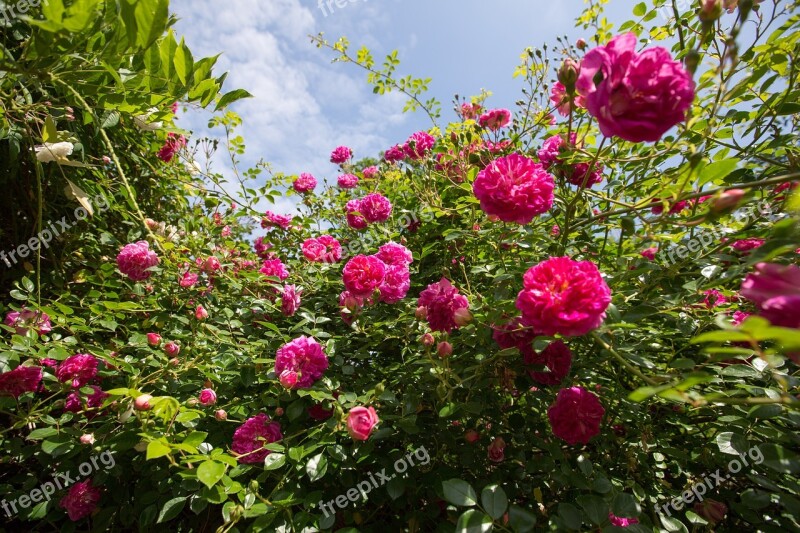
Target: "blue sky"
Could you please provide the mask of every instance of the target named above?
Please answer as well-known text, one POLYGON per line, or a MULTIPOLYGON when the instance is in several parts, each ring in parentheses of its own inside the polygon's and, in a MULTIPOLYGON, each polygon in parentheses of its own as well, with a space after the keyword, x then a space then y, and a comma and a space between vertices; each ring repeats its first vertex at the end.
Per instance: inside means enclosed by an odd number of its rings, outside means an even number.
MULTIPOLYGON (((424 113, 402 113, 405 98, 400 94, 374 95, 366 82, 366 72, 350 64, 331 64, 332 55, 312 45, 307 35, 323 32, 330 42, 347 35, 354 51, 366 44, 378 60, 397 48, 401 61, 399 74, 433 78, 430 93, 442 102, 445 121, 454 119, 450 104, 454 94, 469 96, 486 89, 494 93, 486 105, 514 109, 514 103, 521 95, 521 82, 511 77, 526 46, 554 45, 558 35, 589 38, 574 28, 574 21, 585 6, 583 0, 492 0, 341 0, 323 11, 314 0, 173 0, 172 9, 181 19, 176 28, 198 57, 224 53, 219 61, 219 72, 230 71, 225 89, 245 88, 255 97, 232 106, 244 118, 243 134, 249 148, 244 162, 251 165, 261 158, 273 164, 274 170, 292 174, 309 171, 319 179, 336 180, 336 167, 328 162, 330 151, 341 144, 353 147, 356 157, 372 156, 431 124, 424 113)), ((192 113, 181 118, 180 126, 195 131, 195 136, 214 135, 206 129, 207 116, 192 113)), ((611 20, 624 21, 635 3, 625 0, 615 0, 609 12, 611 20)), ((275 211, 290 212, 294 207, 287 199, 275 211)))

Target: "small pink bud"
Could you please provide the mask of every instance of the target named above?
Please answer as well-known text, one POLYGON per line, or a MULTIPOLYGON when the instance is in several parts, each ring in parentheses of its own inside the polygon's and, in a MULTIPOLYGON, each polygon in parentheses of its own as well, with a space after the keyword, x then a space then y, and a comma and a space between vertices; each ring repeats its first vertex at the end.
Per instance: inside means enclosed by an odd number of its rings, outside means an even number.
POLYGON ((557 74, 558 79, 564 86, 568 94, 573 94, 575 89, 575 85, 579 75, 580 65, 575 60, 568 58, 562 64, 557 74))
POLYGON ((425 333, 421 338, 421 340, 422 344, 428 347, 432 346, 435 342, 435 339, 431 333, 425 333))
POLYGON ((162 340, 162 338, 159 334, 151 332, 147 334, 147 341, 149 345, 155 347, 159 346, 162 340))
POLYGON ((180 346, 172 341, 168 341, 164 346, 164 350, 167 355, 172 357, 177 356, 180 352, 180 346))
POLYGON ((415 312, 415 317, 419 320, 425 320, 427 317, 427 307, 423 306, 418 306, 415 312))
POLYGON ((282 386, 288 389, 294 388, 297 384, 298 377, 296 372, 287 369, 283 371, 280 375, 279 380, 282 386))
POLYGON ((453 351, 452 345, 448 342, 444 341, 437 344, 437 353, 440 357, 445 358, 451 356, 453 351))
POLYGON ((746 191, 739 189, 731 189, 721 193, 720 195, 712 200, 711 211, 718 214, 732 211, 740 204, 746 194, 746 191))
POLYGON ((89 445, 94 444, 95 440, 95 439, 93 434, 85 434, 80 437, 80 442, 85 445, 89 445))
POLYGON ((217 400, 217 395, 212 389, 206 388, 201 391, 199 395, 199 400, 202 405, 206 406, 213 405, 217 400))
POLYGON ((146 411, 151 409, 150 401, 153 397, 148 394, 142 394, 135 399, 134 404, 134 409, 141 411, 146 411))
POLYGON ((284 412, 284 410, 282 407, 278 407, 275 411, 275 416, 279 416, 277 417, 283 416, 284 412))
POLYGON ((473 429, 469 429, 471 430, 466 431, 464 436, 466 441, 469 443, 473 443, 477 442, 480 438, 480 436, 478 432, 473 429))
POLYGON ((207 311, 202 305, 198 305, 195 311, 195 316, 198 320, 202 320, 207 319, 209 315, 207 311))
POLYGON ((112 162, 111 158, 107 156, 103 156, 102 159, 103 163, 107 165, 112 163, 110 162, 112 162))
POLYGON ((585 50, 587 46, 587 42, 583 38, 579 38, 576 42, 576 47, 580 50, 585 50))
POLYGON ((220 410, 215 411, 214 415, 216 420, 220 421, 224 421, 227 420, 227 412, 224 410, 220 409, 220 410))
POLYGON ((202 267, 203 270, 208 273, 214 272, 220 269, 221 265, 219 261, 216 257, 212 256, 204 260, 202 267))
POLYGON ((172 366, 178 366, 180 363, 180 359, 176 357, 169 359, 169 364, 172 366))

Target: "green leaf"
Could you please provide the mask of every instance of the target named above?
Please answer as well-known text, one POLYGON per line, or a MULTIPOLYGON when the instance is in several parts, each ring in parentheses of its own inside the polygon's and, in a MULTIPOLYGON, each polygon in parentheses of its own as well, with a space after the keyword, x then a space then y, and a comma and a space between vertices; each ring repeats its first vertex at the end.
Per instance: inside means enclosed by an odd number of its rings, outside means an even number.
POLYGON ((167 501, 162 508, 157 520, 157 523, 167 522, 178 516, 185 506, 186 496, 173 498, 167 501))
POLYGON ((148 460, 159 458, 170 454, 171 450, 170 446, 158 440, 154 440, 149 443, 147 447, 146 458, 148 460))
POLYGON ((642 2, 633 7, 633 15, 637 17, 641 17, 645 15, 647 11, 647 6, 645 2, 642 2))
POLYGON ((264 466, 265 470, 275 470, 279 469, 285 465, 286 461, 286 457, 284 454, 273 452, 266 456, 264 466))
POLYGON ((456 527, 456 533, 485 533, 491 531, 493 522, 492 518, 481 512, 474 509, 470 509, 463 513, 459 518, 456 527))
POLYGON ((33 430, 28 436, 27 439, 30 440, 39 440, 58 435, 58 431, 53 428, 42 428, 33 430))
POLYGON ((209 433, 196 431, 191 433, 183 440, 183 444, 185 444, 196 448, 203 443, 208 434, 209 433))
POLYGON ((508 505, 508 499, 502 488, 497 484, 486 486, 482 491, 481 496, 481 503, 486 512, 494 519, 500 519, 504 514, 508 505))
POLYGON ((600 497, 592 495, 584 495, 579 497, 575 500, 583 509, 587 516, 594 524, 599 526, 608 520, 609 508, 605 501, 600 497))
POLYGON ((477 504, 477 497, 476 493, 469 483, 459 479, 453 478, 442 483, 443 490, 445 499, 454 505, 463 506, 472 506, 477 504))
POLYGON ((613 514, 619 517, 630 518, 639 516, 641 513, 641 508, 634 496, 626 493, 618 493, 615 497, 612 503, 612 510, 613 514))
POLYGON ((48 115, 45 120, 45 126, 42 137, 42 141, 45 143, 50 143, 57 142, 58 133, 55 121, 52 117, 48 115))
POLYGON ((536 515, 516 505, 511 505, 509 509, 509 524, 516 533, 528 533, 533 531, 537 521, 536 519, 536 515))
POLYGON ((222 463, 210 460, 207 460, 200 464, 197 470, 197 478, 205 485, 209 488, 213 487, 224 476, 227 467, 222 463))
POLYGON ((239 100, 247 98, 252 98, 252 94, 245 90, 241 89, 237 89, 223 95, 220 99, 216 106, 215 110, 218 111, 239 100))
POLYGON ((746 438, 738 434, 731 432, 722 432, 716 436, 715 440, 720 452, 731 455, 741 455, 747 452, 749 448, 749 444, 746 438))
POLYGON ((721 180, 735 170, 739 162, 740 159, 732 158, 714 162, 704 167, 700 173, 698 179, 698 188, 708 183, 717 182, 721 180))
POLYGON ((309 459, 306 465, 306 472, 308 475, 311 482, 316 481, 324 476, 327 470, 328 460, 322 453, 320 453, 309 459))

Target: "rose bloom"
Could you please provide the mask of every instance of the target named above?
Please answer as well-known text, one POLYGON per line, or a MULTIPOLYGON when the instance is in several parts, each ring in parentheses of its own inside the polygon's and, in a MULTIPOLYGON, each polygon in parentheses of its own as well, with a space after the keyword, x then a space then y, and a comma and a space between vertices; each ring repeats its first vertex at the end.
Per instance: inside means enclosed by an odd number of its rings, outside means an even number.
POLYGON ((396 145, 388 149, 384 154, 384 158, 387 162, 392 163, 404 160, 406 156, 404 149, 400 145, 396 145))
POLYGON ((374 256, 357 255, 349 261, 344 268, 343 273, 343 280, 346 290, 355 296, 359 296, 366 297, 372 295, 376 289, 378 289, 383 282, 386 274, 386 266, 381 260, 374 256))
POLYGON ((563 176, 571 185, 590 187, 602 181, 604 167, 596 163, 590 172, 590 163, 582 162, 567 164, 563 155, 568 151, 574 150, 577 145, 577 135, 572 133, 568 144, 561 135, 554 135, 545 140, 542 147, 537 154, 541 163, 546 170, 555 170, 559 176, 563 176), (555 165, 559 165, 558 169, 551 169, 555 165))
POLYGON ((164 346, 164 350, 167 355, 171 357, 177 356, 180 352, 180 345, 172 341, 168 341, 164 346))
POLYGON ((588 112, 597 119, 600 130, 606 136, 616 136, 631 142, 656 142, 671 128, 684 120, 694 98, 695 85, 690 75, 679 62, 674 60, 667 49, 660 47, 649 48, 640 54, 636 52, 637 38, 632 32, 613 38, 607 45, 597 47, 587 53, 582 60, 576 89, 585 99, 588 112))
POLYGON ((356 199, 348 201, 345 207, 346 211, 346 217, 348 225, 352 228, 358 230, 364 229, 368 226, 368 222, 361 214, 361 201, 356 199))
POLYGON ((495 160, 478 174, 473 184, 474 195, 479 199, 481 207, 487 214, 496 216, 502 221, 526 224, 532 221, 534 217, 548 211, 553 206, 555 181, 552 175, 548 174, 540 164, 522 155, 516 153, 495 160))
POLYGON ((393 304, 398 302, 405 298, 410 288, 410 273, 407 265, 387 265, 384 279, 379 288, 380 294, 380 301, 389 304, 393 304))
POLYGON ((560 82, 556 82, 552 89, 550 100, 556 108, 561 116, 568 116, 573 108, 585 108, 585 102, 583 97, 576 93, 571 101, 566 91, 566 87, 560 82))
POLYGON ((649 248, 644 250, 640 252, 640 255, 645 258, 651 261, 655 261, 655 256, 658 251, 658 247, 651 247, 649 248))
POLYGON ((198 279, 198 275, 187 271, 182 276, 178 284, 183 288, 189 288, 193 286, 197 283, 198 279))
POLYGON ((554 386, 560 384, 570 371, 573 358, 573 355, 569 348, 561 340, 550 343, 541 353, 537 353, 532 350, 524 354, 524 363, 527 365, 546 365, 547 371, 539 371, 529 370, 529 374, 531 378, 540 383, 547 386, 554 386))
POLYGON ((270 260, 264 261, 263 265, 259 271, 266 276, 273 277, 277 277, 281 281, 285 280, 289 275, 289 273, 285 266, 280 259, 270 260))
POLYGON ((294 316, 301 304, 301 299, 302 289, 298 290, 295 285, 285 285, 281 294, 281 310, 284 315, 288 317, 294 316))
POLYGON ((435 143, 434 137, 424 131, 420 131, 411 135, 403 146, 403 150, 408 158, 414 160, 418 160, 424 158, 429 154, 435 143))
POLYGON ((351 437, 356 440, 362 441, 366 441, 373 431, 379 420, 374 407, 368 407, 358 406, 351 409, 348 414, 346 422, 347 430, 351 437))
POLYGON ((359 182, 359 178, 352 174, 343 174, 338 176, 337 183, 340 188, 347 189, 352 189, 356 187, 359 182))
POLYGON ((494 437, 487 449, 487 455, 489 460, 497 463, 502 462, 505 458, 504 451, 506 444, 503 438, 499 437, 494 437))
POLYGON ((765 239, 755 238, 748 238, 746 239, 738 240, 731 244, 732 248, 737 251, 743 253, 751 251, 760 247, 765 243, 765 239))
POLYGON ((538 335, 533 329, 524 325, 521 317, 516 317, 505 324, 493 326, 493 338, 501 349, 517 348, 526 358, 535 354, 531 345, 538 335))
MULTIPOLYGON (((674 204, 668 204, 670 207, 669 214, 675 214, 679 213, 685 209, 688 205, 688 201, 681 201, 674 204)), ((653 206, 651 209, 652 214, 660 215, 663 213, 664 209, 661 198, 655 198, 653 201, 653 206)))
POLYGON ((186 144, 186 140, 185 136, 169 132, 165 143, 157 154, 158 158, 165 162, 170 162, 174 157, 186 144))
POLYGON ((72 387, 77 388, 83 387, 96 376, 98 369, 98 361, 93 355, 87 354, 76 354, 63 361, 57 368, 56 375, 59 381, 64 382, 71 381, 72 387))
POLYGON ((715 289, 709 289, 703 293, 705 296, 704 303, 707 308, 711 309, 715 307, 723 305, 731 301, 719 291, 715 289))
POLYGON ((755 266, 755 272, 748 274, 742 284, 740 294, 754 303, 758 309, 759 315, 768 320, 775 326, 800 329, 800 267, 793 265, 783 265, 772 263, 760 263, 755 266))
POLYGON ((280 376, 287 370, 297 374, 296 384, 291 388, 309 388, 322 377, 329 364, 328 358, 325 354, 321 345, 313 338, 302 336, 286 344, 277 350, 274 371, 276 375, 280 376))
POLYGON ((216 392, 209 388, 204 388, 200 393, 198 398, 200 403, 205 406, 209 406, 215 404, 217 400, 216 392))
POLYGON ((420 294, 417 305, 425 309, 427 321, 433 331, 450 332, 458 327, 455 318, 456 312, 461 309, 468 309, 469 305, 467 298, 459 293, 445 277, 438 282, 431 284, 420 294))
POLYGON ((197 305, 195 312, 195 315, 196 319, 201 320, 207 319, 209 315, 207 310, 201 305, 197 305))
POLYGON ((319 237, 307 239, 302 243, 302 252, 305 258, 310 261, 315 262, 332 263, 337 262, 341 259, 342 249, 338 240, 328 235, 323 235, 319 237))
POLYGON ((524 274, 523 289, 518 295, 516 306, 521 312, 525 323, 544 335, 580 336, 598 328, 604 320, 606 310, 611 302, 611 291, 594 263, 587 261, 575 261, 568 257, 555 257, 544 261, 531 268, 524 274))
POLYGON ((348 147, 344 146, 338 146, 331 154, 330 161, 335 164, 343 164, 352 158, 353 154, 352 150, 348 147))
POLYGON ((460 113, 464 120, 473 120, 477 118, 483 107, 479 104, 463 103, 460 108, 460 113))
POLYGON ((101 498, 101 492, 99 488, 92 487, 91 480, 76 483, 70 487, 68 492, 59 502, 59 506, 67 511, 70 520, 77 521, 92 514, 101 498))
POLYGON ((139 242, 128 244, 122 248, 116 259, 119 270, 133 281, 142 281, 147 279, 153 274, 148 269, 159 264, 159 259, 155 252, 149 250, 149 244, 145 241, 139 241, 139 242))
POLYGON ((256 254, 259 258, 266 259, 271 259, 269 250, 273 247, 272 243, 266 241, 264 237, 258 237, 254 243, 254 249, 256 254))
POLYGON ((600 427, 605 411, 597 397, 582 387, 574 387, 560 390, 555 401, 548 409, 548 416, 554 435, 572 445, 579 443, 586 444, 593 437, 600 433, 600 427))
POLYGON ((299 193, 309 193, 313 191, 317 185, 317 180, 313 175, 306 173, 301 173, 299 177, 294 180, 293 185, 294 190, 299 193))
POLYGON ((552 165, 562 163, 561 156, 562 152, 570 147, 576 146, 577 140, 577 136, 574 132, 570 134, 570 140, 568 144, 561 135, 554 135, 546 139, 543 143, 542 147, 537 153, 539 160, 545 169, 549 169, 552 165))
POLYGON ((349 325, 364 306, 365 302, 365 298, 352 295, 349 291, 343 291, 339 297, 340 315, 345 323, 349 325))
POLYGON ((290 215, 280 215, 268 210, 262 219, 261 224, 261 228, 279 227, 284 230, 289 229, 293 217, 290 215))
POLYGON ((87 404, 89 408, 97 408, 101 407, 105 399, 110 396, 110 395, 102 390, 99 386, 95 385, 89 385, 93 390, 93 392, 87 396, 87 404))
POLYGON ((147 333, 147 341, 150 346, 159 346, 162 340, 162 339, 161 335, 151 332, 152 333, 147 333))
POLYGON ((238 458, 238 462, 246 464, 255 464, 262 463, 271 452, 263 446, 283 439, 279 422, 271 422, 266 414, 261 413, 248 419, 234 431, 231 448, 236 453, 242 455, 238 458))
POLYGON ((627 527, 634 524, 639 524, 638 519, 634 518, 628 518, 618 517, 610 512, 608 517, 612 525, 618 527, 627 527))
POLYGON ((603 177, 604 165, 596 164, 590 172, 590 163, 582 162, 573 164, 571 171, 566 178, 570 184, 580 187, 590 187, 602 181, 603 177))
POLYGON ((378 176, 379 171, 378 167, 374 166, 370 166, 365 168, 362 170, 363 177, 366 179, 373 179, 378 176))
POLYGON ((359 207, 359 211, 366 221, 370 223, 387 221, 392 211, 392 206, 389 200, 379 193, 370 193, 360 200, 359 207))
POLYGON ((34 147, 36 157, 38 161, 43 163, 52 162, 62 162, 68 159, 66 158, 73 153, 74 145, 69 142, 59 142, 57 143, 46 143, 34 147))
POLYGON ((200 258, 196 259, 196 263, 202 271, 208 273, 212 273, 217 271, 221 269, 221 264, 218 258, 214 256, 209 256, 204 260, 200 258))
POLYGON ((43 312, 37 312, 23 307, 20 311, 12 311, 6 314, 4 324, 16 329, 16 334, 24 336, 30 328, 35 328, 39 336, 52 332, 52 328, 49 315, 43 312))
POLYGON ((413 261, 413 255, 411 251, 403 245, 392 242, 390 242, 381 246, 376 256, 388 266, 410 265, 413 261))
POLYGON ((504 127, 509 124, 511 117, 510 111, 506 109, 494 109, 482 114, 478 119, 478 123, 481 127, 492 131, 496 131, 504 127))
POLYGON ((738 310, 733 313, 732 320, 733 325, 738 326, 742 324, 747 318, 751 316, 751 313, 738 310))
POLYGON ((26 366, 20 365, 13 370, 6 372, 0 374, 0 395, 8 395, 17 398, 24 393, 36 391, 42 379, 42 368, 35 366, 26 366))

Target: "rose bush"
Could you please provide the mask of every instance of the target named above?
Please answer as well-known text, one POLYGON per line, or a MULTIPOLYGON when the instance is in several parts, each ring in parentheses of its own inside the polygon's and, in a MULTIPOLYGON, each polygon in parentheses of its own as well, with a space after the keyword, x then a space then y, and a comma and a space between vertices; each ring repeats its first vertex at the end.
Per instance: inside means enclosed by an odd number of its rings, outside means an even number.
POLYGON ((47 228, 48 222, 84 209, 87 215, 52 246, 3 272, 3 348, 0 352, 0 506, 10 530, 351 531, 579 531, 798 530, 800 520, 798 280, 798 99, 796 58, 800 24, 791 2, 714 2, 683 13, 659 0, 634 6, 634 19, 612 28, 600 2, 590 2, 577 24, 594 41, 526 51, 516 74, 528 84, 518 109, 487 108, 487 93, 456 103, 452 122, 443 125, 437 100, 421 101, 427 81, 395 77, 396 54, 381 71, 367 49, 351 56, 348 40, 313 42, 366 69, 377 92, 402 91, 434 126, 365 159, 347 146, 321 147, 337 186, 321 188, 313 176, 241 170, 240 117, 223 109, 246 92, 219 93, 223 79, 212 76, 213 59, 197 59, 173 36, 167 0, 51 2, 1 35, 2 180, 15 179, 6 209, 13 219, 0 236, 9 251, 47 228), (237 193, 211 163, 220 144, 181 132, 175 101, 214 107, 243 190, 237 193), (263 211, 282 194, 297 201, 295 214, 263 211), (46 493, 38 488, 67 474, 76 482, 46 493), (695 488, 715 472, 722 478, 699 499, 695 488), (350 496, 350 489, 381 475, 385 482, 350 496), (108 199, 105 211, 89 209, 92 196, 108 199), (114 464, 96 463, 101 453, 110 453, 114 464))

